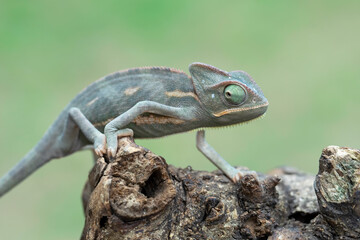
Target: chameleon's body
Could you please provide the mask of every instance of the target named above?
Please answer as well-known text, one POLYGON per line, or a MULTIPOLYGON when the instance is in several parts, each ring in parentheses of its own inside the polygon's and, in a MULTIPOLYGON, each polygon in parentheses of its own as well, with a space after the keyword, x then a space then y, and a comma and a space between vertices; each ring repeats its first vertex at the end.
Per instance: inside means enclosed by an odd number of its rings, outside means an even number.
MULTIPOLYGON (((52 159, 67 156, 90 145, 94 148, 97 155, 107 154, 110 158, 115 155, 117 147, 117 136, 132 135, 136 138, 154 138, 204 127, 216 127, 244 122, 258 117, 264 114, 268 106, 268 102, 255 82, 243 71, 226 72, 205 64, 195 63, 190 66, 191 77, 180 71, 174 69, 158 67, 132 69, 112 74, 91 84, 75 97, 63 111, 36 146, 8 173, 0 181, 0 197, 41 166, 52 159)), ((223 160, 204 140, 204 133, 200 131, 198 135, 197 144, 199 149, 229 177, 236 181, 240 177, 240 173, 223 160)))

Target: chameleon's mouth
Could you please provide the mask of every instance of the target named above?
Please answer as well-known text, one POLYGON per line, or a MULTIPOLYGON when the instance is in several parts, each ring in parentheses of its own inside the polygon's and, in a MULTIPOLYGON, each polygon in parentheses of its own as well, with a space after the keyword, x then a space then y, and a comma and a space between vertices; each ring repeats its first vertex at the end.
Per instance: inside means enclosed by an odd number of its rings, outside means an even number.
POLYGON ((264 108, 264 112, 263 110, 260 115, 264 114, 266 111, 267 107, 269 104, 268 102, 264 102, 266 103, 260 105, 249 107, 235 108, 229 109, 216 113, 212 114, 216 117, 220 117, 224 115, 236 112, 241 112, 253 110, 258 109, 264 108))

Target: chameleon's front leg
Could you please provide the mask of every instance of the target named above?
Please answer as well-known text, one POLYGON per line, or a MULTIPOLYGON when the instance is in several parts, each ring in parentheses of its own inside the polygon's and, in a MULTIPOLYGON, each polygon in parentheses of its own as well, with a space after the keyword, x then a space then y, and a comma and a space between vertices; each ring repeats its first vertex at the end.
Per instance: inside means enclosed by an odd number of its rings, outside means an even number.
POLYGON ((256 176, 256 173, 252 171, 248 171, 244 172, 236 169, 232 166, 225 160, 207 143, 205 139, 205 130, 201 130, 197 132, 197 134, 196 141, 198 150, 202 153, 215 165, 230 179, 235 183, 239 182, 243 175, 246 174, 252 174, 256 176))
POLYGON ((141 101, 127 111, 123 113, 113 120, 106 125, 104 131, 106 137, 107 147, 107 153, 109 157, 113 157, 116 155, 117 147, 117 138, 124 136, 132 135, 133 133, 131 129, 123 128, 127 125, 132 121, 138 116, 144 113, 152 113, 184 120, 192 119, 192 113, 190 109, 187 109, 169 106, 155 102, 149 101, 141 101))

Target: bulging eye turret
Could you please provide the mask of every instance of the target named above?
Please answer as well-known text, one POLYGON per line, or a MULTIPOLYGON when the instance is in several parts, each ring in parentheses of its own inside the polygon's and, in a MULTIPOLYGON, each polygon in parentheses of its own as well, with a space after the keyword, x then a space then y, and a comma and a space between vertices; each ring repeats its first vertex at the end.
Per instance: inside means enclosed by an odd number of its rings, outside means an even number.
POLYGON ((234 105, 238 105, 245 101, 246 95, 246 93, 244 89, 238 85, 236 85, 232 84, 225 87, 224 92, 224 97, 226 101, 230 104, 234 105))

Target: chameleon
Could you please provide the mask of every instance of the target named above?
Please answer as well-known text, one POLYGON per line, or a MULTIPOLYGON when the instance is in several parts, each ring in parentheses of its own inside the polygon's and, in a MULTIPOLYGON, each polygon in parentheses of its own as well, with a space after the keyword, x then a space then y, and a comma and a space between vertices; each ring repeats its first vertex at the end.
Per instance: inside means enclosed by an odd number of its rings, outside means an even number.
POLYGON ((233 167, 225 160, 206 142, 204 129, 214 127, 220 127, 242 123, 261 117, 266 111, 268 107, 268 102, 260 88, 250 76, 245 71, 232 71, 228 72, 207 64, 195 62, 189 65, 190 76, 180 70, 164 67, 147 67, 130 69, 113 73, 94 82, 81 91, 65 108, 39 141, 22 159, 19 163, 0 179, 0 196, 2 196, 43 165, 51 160, 64 157, 83 149, 93 148, 96 155, 100 157, 106 156, 110 159, 116 155, 118 137, 131 136, 135 138, 155 138, 177 133, 198 129, 196 140, 196 147, 229 178, 236 184, 245 173, 233 167))

